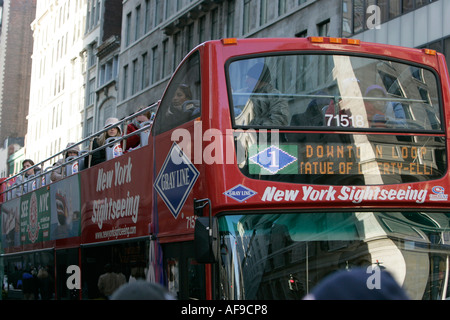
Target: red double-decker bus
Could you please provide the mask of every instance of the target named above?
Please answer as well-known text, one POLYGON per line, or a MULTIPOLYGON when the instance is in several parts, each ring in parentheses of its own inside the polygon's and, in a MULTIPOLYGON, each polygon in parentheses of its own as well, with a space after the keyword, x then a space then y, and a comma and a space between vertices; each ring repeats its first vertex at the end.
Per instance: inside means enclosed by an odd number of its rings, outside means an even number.
POLYGON ((448 299, 450 239, 449 227, 448 124, 450 117, 450 83, 444 56, 434 51, 360 42, 353 39, 312 37, 305 39, 226 39, 203 43, 190 52, 176 70, 159 103, 146 145, 57 181, 13 198, 4 183, 2 209, 2 257, 8 278, 14 277, 14 269, 50 264, 55 280, 56 299, 71 297, 90 299, 101 297, 97 283, 105 264, 112 264, 130 280, 140 277, 163 284, 180 299, 302 299, 327 275, 341 269, 379 267, 388 271, 412 299, 448 299), (70 271, 69 266, 80 267, 79 287, 70 271))

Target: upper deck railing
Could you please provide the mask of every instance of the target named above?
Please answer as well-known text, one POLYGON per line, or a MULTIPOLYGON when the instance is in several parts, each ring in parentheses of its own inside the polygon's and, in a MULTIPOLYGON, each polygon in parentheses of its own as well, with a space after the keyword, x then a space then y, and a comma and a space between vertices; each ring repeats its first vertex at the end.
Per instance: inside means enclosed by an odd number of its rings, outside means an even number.
POLYGON ((133 118, 146 113, 155 111, 159 103, 159 101, 129 116, 124 118, 113 124, 91 135, 36 164, 2 181, 1 184, 7 186, 1 188, 0 196, 6 195, 5 201, 10 200, 14 198, 43 186, 53 183, 50 178, 51 172, 61 169, 63 177, 70 176, 65 168, 69 167, 78 162, 80 168, 78 171, 91 167, 91 159, 94 152, 111 147, 123 141, 125 150, 128 137, 140 134, 141 138, 139 147, 145 146, 147 143, 140 133, 145 133, 147 138, 153 121, 153 118, 140 124, 138 130, 128 133, 125 131, 123 135, 92 150, 93 142, 98 136, 107 131, 112 127, 125 127, 130 123, 133 118), (67 152, 77 146, 81 148, 88 143, 88 148, 80 151, 78 156, 67 157, 63 163, 58 165, 56 164, 57 160, 64 156, 67 152), (26 178, 24 173, 33 169, 39 172, 26 178), (89 159, 85 162, 86 157, 89 159), (83 165, 87 162, 87 166, 83 165))

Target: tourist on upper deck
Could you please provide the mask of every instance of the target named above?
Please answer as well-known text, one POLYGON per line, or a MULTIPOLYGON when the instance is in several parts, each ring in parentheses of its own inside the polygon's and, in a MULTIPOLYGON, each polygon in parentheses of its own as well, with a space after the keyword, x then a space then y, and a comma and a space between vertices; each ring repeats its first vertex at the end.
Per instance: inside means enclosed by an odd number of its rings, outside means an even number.
MULTIPOLYGON (((69 156, 78 156, 80 151, 79 146, 72 142, 69 142, 66 147, 67 150, 65 152, 63 158, 58 160, 54 165, 55 166, 59 166, 63 164, 69 156)), ((61 167, 52 171, 51 176, 50 178, 52 182, 57 181, 63 178, 64 177, 64 173, 65 166, 61 166, 61 167)))
MULTIPOLYGON (((95 150, 106 144, 106 140, 110 137, 118 137, 122 136, 122 131, 119 125, 114 125, 120 121, 116 118, 108 118, 105 123, 104 129, 109 128, 109 129, 101 134, 100 136, 93 140, 92 150, 95 150)), ((104 148, 94 152, 91 157, 90 167, 103 162, 106 160, 106 149, 104 148)), ((86 168, 90 166, 86 162, 85 166, 86 168)), ((88 161, 89 157, 85 157, 86 161, 88 161)))
MULTIPOLYGON (((144 114, 140 114, 133 118, 132 122, 127 125, 126 130, 126 135, 128 135, 133 132, 139 129, 140 129, 140 124, 149 120, 149 116, 145 112, 144 114)), ((137 147, 140 145, 140 136, 139 134, 135 134, 126 139, 125 146, 125 151, 128 151, 137 147)), ((144 108, 139 108, 138 112, 142 110, 144 108)))

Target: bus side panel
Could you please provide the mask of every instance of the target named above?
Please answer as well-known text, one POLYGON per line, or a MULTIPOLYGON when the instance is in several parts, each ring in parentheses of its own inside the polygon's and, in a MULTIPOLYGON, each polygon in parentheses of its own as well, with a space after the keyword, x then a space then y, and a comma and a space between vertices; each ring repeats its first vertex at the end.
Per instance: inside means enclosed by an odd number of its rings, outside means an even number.
POLYGON ((82 210, 82 244, 145 236, 149 234, 151 219, 151 203, 152 173, 149 159, 152 155, 151 145, 128 153, 118 158, 93 167, 81 172, 81 197, 83 205, 82 210))
POLYGON ((193 204, 196 192, 202 178, 197 168, 193 163, 194 133, 195 122, 193 121, 179 127, 186 136, 181 139, 176 141, 171 141, 172 130, 158 135, 155 139, 155 174, 154 191, 156 194, 156 204, 155 208, 158 218, 158 224, 155 230, 162 242, 167 241, 163 238, 168 236, 191 241, 195 222, 195 218, 193 204), (182 163, 177 164, 180 154, 184 155, 182 163), (187 150, 191 150, 191 154, 187 150))

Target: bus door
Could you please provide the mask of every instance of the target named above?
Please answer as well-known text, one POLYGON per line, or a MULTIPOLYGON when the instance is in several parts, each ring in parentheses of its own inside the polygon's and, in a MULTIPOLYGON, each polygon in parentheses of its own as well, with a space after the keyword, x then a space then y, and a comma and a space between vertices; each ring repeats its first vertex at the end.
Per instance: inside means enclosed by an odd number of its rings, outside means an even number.
POLYGON ((205 278, 204 265, 197 263, 194 258, 194 246, 192 241, 187 242, 181 242, 165 244, 163 246, 163 252, 164 268, 167 278, 167 284, 169 291, 179 299, 186 300, 186 299, 205 300, 206 296, 205 278))

